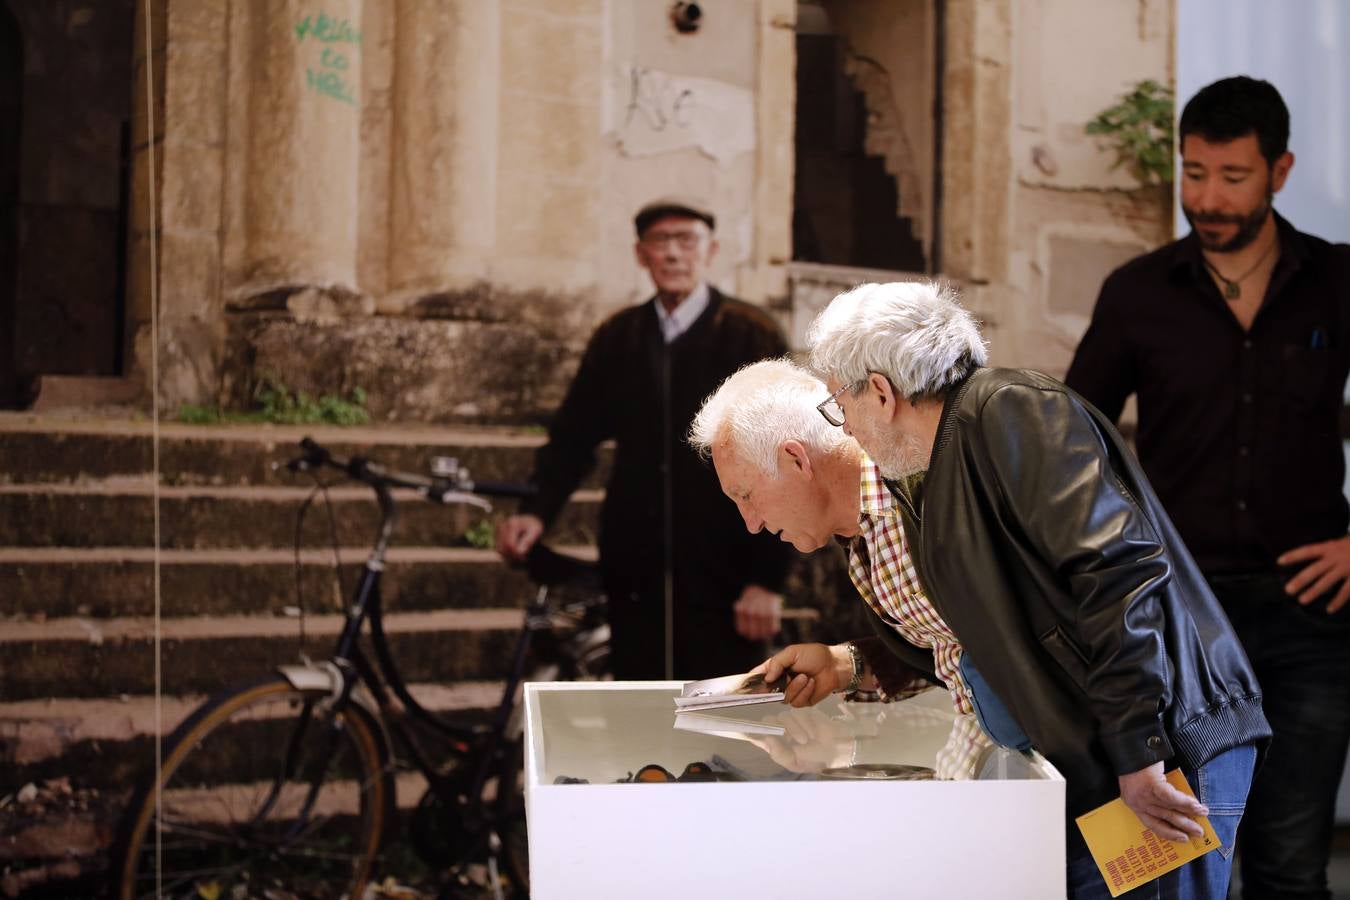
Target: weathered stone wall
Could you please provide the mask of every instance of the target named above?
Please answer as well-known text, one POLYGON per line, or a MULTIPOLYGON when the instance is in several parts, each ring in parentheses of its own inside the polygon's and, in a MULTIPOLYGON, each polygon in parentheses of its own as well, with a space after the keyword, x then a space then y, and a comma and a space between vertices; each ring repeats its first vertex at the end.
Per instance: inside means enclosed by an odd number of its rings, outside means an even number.
MULTIPOLYGON (((691 192, 717 211, 722 248, 712 274, 719 286, 773 306, 786 296, 790 253, 795 2, 791 0, 728 0, 708 8, 700 31, 678 35, 663 3, 607 3, 600 0, 462 0, 435 4, 336 0, 321 7, 295 0, 262 6, 213 0, 163 0, 156 43, 159 154, 160 402, 168 410, 187 400, 245 401, 265 374, 320 393, 360 383, 381 415, 446 421, 543 418, 569 372, 585 336, 599 318, 651 290, 633 259, 632 211, 654 195, 691 192), (471 363, 484 345, 496 345, 495 365, 555 383, 519 387, 495 404, 483 404, 488 367, 471 363), (417 357, 374 363, 385 347, 416 346, 417 357), (521 309, 536 304, 549 329, 537 330, 521 309)), ((854 53, 854 74, 872 112, 868 148, 885 158, 938 271, 965 285, 969 302, 989 321, 995 361, 1063 371, 1104 274, 1118 262, 1167 238, 1170 212, 1161 193, 1138 189, 1082 127, 1142 77, 1170 82, 1173 0, 1082 5, 1068 0, 948 0, 939 21, 925 4, 871 4, 833 0, 825 6, 854 53), (941 88, 941 159, 924 108, 941 88)), ((136 214, 130 279, 138 364, 148 368, 147 216, 136 214)), ((136 146, 137 197, 148 195, 148 145, 140 109, 136 146)))
MULTIPOLYGON (((631 216, 642 203, 669 192, 700 196, 718 213, 721 250, 712 275, 718 285, 760 302, 786 295, 783 267, 790 252, 791 123, 794 3, 789 0, 728 0, 706 10, 701 30, 677 34, 665 3, 607 3, 602 0, 456 0, 444 3, 288 0, 263 6, 212 0, 165 0, 159 155, 160 404, 169 411, 187 401, 245 403, 264 375, 315 393, 362 385, 377 415, 438 421, 539 419, 549 412, 588 332, 601 316, 644 297, 651 289, 634 261, 631 216)), ((137 363, 148 370, 148 284, 137 284, 137 363)), ((141 211, 133 257, 148 255, 148 217, 141 211)), ((148 142, 138 146, 138 175, 148 197, 148 142)))
POLYGON ((1064 0, 954 0, 947 5, 941 269, 965 282, 970 303, 994 324, 988 331, 994 363, 1028 366, 1062 376, 1090 313, 1103 278, 1117 265, 1170 239, 1170 196, 1161 188, 1141 188, 1124 169, 1113 169, 1114 155, 1085 133, 1084 125, 1142 79, 1173 83, 1174 0, 1087 4, 1064 0))

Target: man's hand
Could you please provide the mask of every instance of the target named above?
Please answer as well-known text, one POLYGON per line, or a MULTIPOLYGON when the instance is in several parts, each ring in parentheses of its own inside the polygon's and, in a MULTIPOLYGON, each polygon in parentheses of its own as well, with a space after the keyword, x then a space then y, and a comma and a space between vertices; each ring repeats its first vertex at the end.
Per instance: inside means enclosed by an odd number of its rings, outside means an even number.
POLYGON ((795 707, 803 707, 816 704, 835 691, 841 689, 848 683, 852 670, 849 655, 844 645, 829 646, 817 643, 791 645, 772 657, 752 671, 762 671, 767 682, 775 681, 786 669, 796 673, 788 683, 785 692, 785 701, 795 707))
POLYGON ((757 585, 748 584, 734 605, 735 623, 737 633, 745 639, 755 641, 766 640, 779 632, 783 600, 782 596, 757 585))
POLYGON ((522 561, 544 532, 544 524, 538 516, 525 514, 511 516, 499 522, 496 531, 496 548, 505 560, 517 562, 522 561))
POLYGON ((850 765, 853 759, 856 741, 851 730, 818 710, 811 709, 800 712, 765 716, 764 723, 781 725, 785 728, 782 736, 746 736, 751 742, 761 747, 777 764, 790 771, 802 773, 815 773, 827 768, 850 765))
POLYGON ((1178 790, 1165 780, 1162 761, 1148 767, 1119 777, 1121 796, 1127 806, 1137 814, 1144 824, 1154 831, 1158 836, 1174 842, 1187 842, 1191 837, 1203 835, 1203 828, 1194 818, 1207 815, 1209 809, 1194 798, 1178 790))
POLYGON ((1277 563, 1282 566, 1304 562, 1308 563, 1286 583, 1285 589, 1288 594, 1297 596, 1299 603, 1306 605, 1339 584, 1339 589, 1328 605, 1326 610, 1328 614, 1334 613, 1350 602, 1350 535, 1338 539, 1301 546, 1286 552, 1277 559, 1277 563))

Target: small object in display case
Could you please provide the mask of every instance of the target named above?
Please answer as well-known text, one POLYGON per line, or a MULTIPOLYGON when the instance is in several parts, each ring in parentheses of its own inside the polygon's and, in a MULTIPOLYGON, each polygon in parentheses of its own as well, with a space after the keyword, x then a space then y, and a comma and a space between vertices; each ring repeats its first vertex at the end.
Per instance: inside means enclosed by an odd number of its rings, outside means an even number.
POLYGON ((764 702, 723 710, 671 713, 673 699, 683 696, 684 682, 535 682, 525 685, 525 781, 532 900, 687 900, 691 897, 928 897, 1060 900, 1065 896, 1064 780, 1042 756, 993 745, 971 715, 957 715, 948 692, 937 688, 894 703, 851 703, 833 694, 811 708, 764 702), (799 847, 838 847, 843 839, 870 848, 878 835, 893 834, 899 820, 925 823, 879 853, 855 853, 844 866, 796 852, 799 847), (783 824, 791 822, 792 843, 783 845, 783 824))
POLYGON ((924 766, 876 763, 870 763, 823 769, 819 774, 821 778, 837 780, 932 780, 935 776, 935 769, 924 766))

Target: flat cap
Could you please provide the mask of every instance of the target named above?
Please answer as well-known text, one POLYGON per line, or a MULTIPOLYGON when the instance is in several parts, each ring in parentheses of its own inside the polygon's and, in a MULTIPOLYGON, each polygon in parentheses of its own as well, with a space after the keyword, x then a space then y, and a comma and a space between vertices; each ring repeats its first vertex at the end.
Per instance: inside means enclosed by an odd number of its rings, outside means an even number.
POLYGON ((715 216, 704 206, 693 199, 681 197, 662 197, 646 204, 636 213, 634 220, 637 234, 639 238, 651 224, 662 217, 671 215, 684 216, 702 221, 711 229, 715 229, 715 216))

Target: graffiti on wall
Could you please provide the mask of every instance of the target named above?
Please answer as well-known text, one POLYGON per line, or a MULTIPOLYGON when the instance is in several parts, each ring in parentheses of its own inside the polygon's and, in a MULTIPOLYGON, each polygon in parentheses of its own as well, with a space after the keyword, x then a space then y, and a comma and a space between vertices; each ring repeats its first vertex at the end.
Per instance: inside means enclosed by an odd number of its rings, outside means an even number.
POLYGON ((656 131, 664 131, 668 128, 689 128, 694 114, 697 99, 693 90, 687 86, 677 85, 671 76, 636 65, 630 68, 630 81, 624 127, 630 127, 635 117, 641 117, 646 127, 656 131))
POLYGON ((351 105, 356 105, 350 70, 351 57, 360 51, 362 32, 353 28, 347 19, 338 19, 321 11, 317 16, 308 15, 295 25, 296 40, 301 44, 310 41, 317 45, 316 65, 306 66, 306 86, 312 91, 351 105))
POLYGON ((721 81, 677 75, 634 64, 614 76, 616 80, 612 94, 620 105, 611 117, 623 151, 630 156, 654 155, 693 146, 721 162, 753 149, 755 142, 754 98, 749 90, 721 81))

